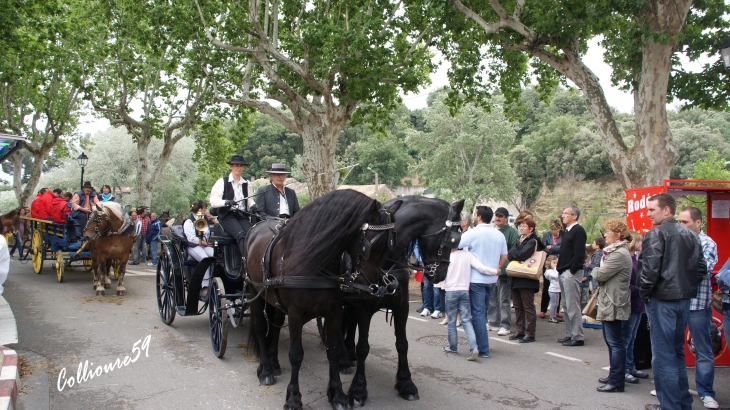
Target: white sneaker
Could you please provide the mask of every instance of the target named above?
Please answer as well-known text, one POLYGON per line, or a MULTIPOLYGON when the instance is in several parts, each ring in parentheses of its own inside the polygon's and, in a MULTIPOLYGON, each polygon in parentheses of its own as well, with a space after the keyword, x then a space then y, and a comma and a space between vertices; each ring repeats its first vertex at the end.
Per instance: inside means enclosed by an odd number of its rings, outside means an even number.
POLYGON ((719 404, 717 403, 715 399, 709 396, 703 396, 705 397, 700 397, 701 400, 704 405, 704 407, 711 409, 717 409, 719 408, 719 404))
POLYGON ((495 327, 493 327, 488 324, 487 325, 487 330, 489 331, 493 331, 498 329, 495 327))
POLYGON ((423 317, 428 316, 431 314, 430 310, 426 308, 424 308, 419 315, 423 317))
POLYGON ((431 316, 431 318, 435 319, 442 318, 443 316, 442 312, 438 310, 435 310, 431 316))
POLYGON ((497 335, 500 336, 505 336, 510 334, 510 331, 508 329, 502 328, 498 331, 497 335))
POLYGON ((657 396, 656 390, 651 390, 650 393, 652 396, 657 396))

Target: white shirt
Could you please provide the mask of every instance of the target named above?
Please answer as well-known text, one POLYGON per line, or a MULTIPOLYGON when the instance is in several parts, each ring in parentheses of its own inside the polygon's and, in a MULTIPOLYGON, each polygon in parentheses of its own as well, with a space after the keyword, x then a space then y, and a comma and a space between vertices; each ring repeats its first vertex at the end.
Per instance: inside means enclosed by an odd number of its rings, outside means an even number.
POLYGON ((142 227, 142 223, 139 219, 135 219, 134 222, 135 229, 134 234, 135 236, 139 236, 141 233, 142 227))
POLYGON ((570 229, 574 226, 578 224, 577 220, 576 222, 573 223, 566 227, 566 231, 570 231, 570 229))
POLYGON ((279 191, 280 198, 279 205, 280 203, 279 214, 283 214, 290 215, 291 217, 289 210, 288 203, 285 195, 280 192, 279 191))
MULTIPOLYGON (((233 201, 242 201, 237 203, 235 207, 244 211, 246 208, 242 200, 247 197, 249 206, 250 206, 254 203, 252 198, 250 198, 251 194, 251 190, 250 183, 247 187, 247 192, 242 192, 242 185, 247 181, 241 177, 238 182, 235 182, 232 174, 229 174, 228 181, 231 182, 234 193, 233 201)), ((226 206, 225 202, 222 198, 224 190, 224 183, 223 178, 220 178, 214 185, 211 190, 210 199, 211 208, 217 208, 226 206)))
POLYGON ((481 263, 473 253, 463 250, 458 250, 450 253, 450 261, 444 287, 447 292, 450 291, 469 290, 471 275, 471 267, 486 275, 497 275, 496 269, 488 267, 481 263))
POLYGON ((0 295, 2 295, 4 289, 2 285, 5 281, 8 275, 9 269, 9 260, 10 260, 8 247, 4 236, 0 236, 0 295))
POLYGON ((547 269, 544 274, 545 278, 550 281, 548 292, 553 293, 559 293, 562 291, 560 290, 559 273, 554 269, 547 269))
MULTIPOLYGON (((194 224, 190 219, 186 219, 183 225, 183 230, 185 234, 187 242, 192 245, 198 245, 200 241, 197 235, 197 232, 194 226, 194 224)), ((207 227, 203 232, 203 237, 206 242, 210 236, 210 231, 207 227)))

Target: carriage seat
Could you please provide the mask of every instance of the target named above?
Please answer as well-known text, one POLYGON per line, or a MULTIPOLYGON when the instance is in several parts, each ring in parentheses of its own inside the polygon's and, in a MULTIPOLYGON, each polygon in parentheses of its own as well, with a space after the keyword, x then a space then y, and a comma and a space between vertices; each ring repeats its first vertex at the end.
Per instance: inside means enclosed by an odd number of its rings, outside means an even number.
POLYGON ((190 245, 185 236, 182 225, 174 225, 170 227, 170 234, 172 242, 176 245, 179 250, 184 266, 188 266, 192 267, 197 266, 198 262, 193 257, 188 254, 187 249, 190 245))
POLYGON ((210 227, 210 242, 215 243, 217 241, 219 245, 223 245, 236 244, 236 239, 223 230, 219 223, 210 227))

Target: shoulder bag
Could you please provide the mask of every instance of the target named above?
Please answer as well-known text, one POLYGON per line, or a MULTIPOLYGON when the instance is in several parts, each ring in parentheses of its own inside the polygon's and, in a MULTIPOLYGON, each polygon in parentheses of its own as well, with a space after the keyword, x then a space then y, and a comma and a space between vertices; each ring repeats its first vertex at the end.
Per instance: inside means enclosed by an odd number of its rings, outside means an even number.
POLYGON ((542 275, 542 271, 546 256, 546 252, 537 250, 538 244, 536 240, 535 253, 525 261, 510 261, 506 268, 506 272, 508 276, 518 278, 524 278, 534 280, 539 280, 542 275))

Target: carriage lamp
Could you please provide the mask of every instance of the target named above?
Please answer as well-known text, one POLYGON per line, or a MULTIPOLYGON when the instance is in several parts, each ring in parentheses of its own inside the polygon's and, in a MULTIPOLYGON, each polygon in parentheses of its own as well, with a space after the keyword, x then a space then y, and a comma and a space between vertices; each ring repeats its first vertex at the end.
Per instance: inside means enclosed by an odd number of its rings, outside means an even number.
POLYGON ((81 167, 81 179, 80 186, 82 190, 83 188, 83 183, 85 166, 87 165, 88 161, 88 157, 82 152, 77 158, 77 162, 80 167, 81 167))
POLYGON ((720 47, 720 53, 724 66, 728 69, 730 69, 730 37, 728 37, 723 43, 720 47))

